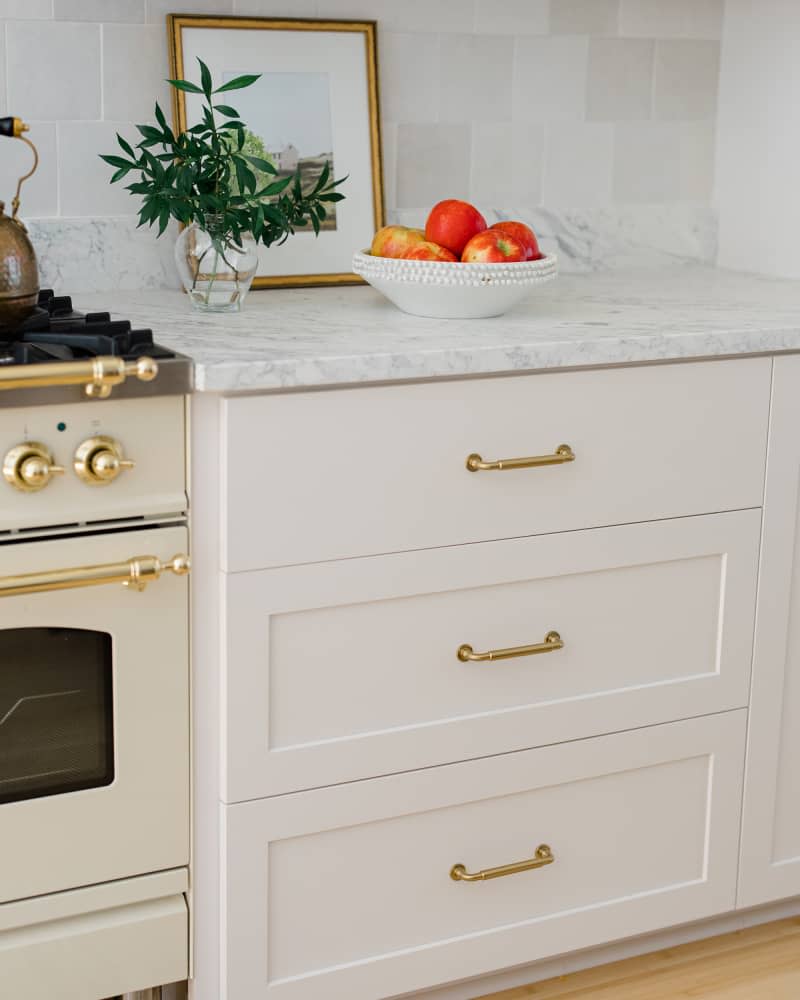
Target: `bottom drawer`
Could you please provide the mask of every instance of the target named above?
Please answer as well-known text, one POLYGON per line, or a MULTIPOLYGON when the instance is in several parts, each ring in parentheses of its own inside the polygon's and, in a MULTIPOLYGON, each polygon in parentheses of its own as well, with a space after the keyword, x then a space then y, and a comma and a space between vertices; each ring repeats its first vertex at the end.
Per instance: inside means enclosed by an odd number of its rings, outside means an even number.
POLYGON ((735 712, 275 798, 222 807, 226 842, 226 951, 220 995, 225 1000, 328 1000, 332 997, 365 1000, 394 996, 722 912, 734 908, 746 712, 735 712), (552 848, 553 863, 483 880, 454 880, 451 873, 457 863, 472 873, 532 858, 542 843, 552 848))
POLYGON ((188 912, 183 892, 187 887, 186 870, 176 870, 8 904, 0 906, 0 996, 12 1000, 96 1000, 184 979, 188 976, 188 912))

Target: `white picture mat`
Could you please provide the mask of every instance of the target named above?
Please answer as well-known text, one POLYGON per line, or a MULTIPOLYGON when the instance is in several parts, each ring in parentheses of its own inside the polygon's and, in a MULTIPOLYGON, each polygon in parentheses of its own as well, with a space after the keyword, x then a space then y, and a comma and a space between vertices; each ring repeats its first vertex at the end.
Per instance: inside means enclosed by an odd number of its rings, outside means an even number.
MULTIPOLYGON (((350 273, 353 251, 370 245, 375 230, 366 36, 360 32, 301 31, 262 29, 182 28, 184 78, 199 83, 198 56, 207 64, 218 87, 226 74, 278 72, 323 72, 329 75, 334 164, 337 177, 348 175, 348 179, 340 188, 346 199, 337 204, 337 230, 314 236, 313 232, 298 232, 281 246, 259 247, 259 276, 350 273)), ((187 125, 191 126, 201 120, 201 96, 185 93, 187 125)), ((228 103, 236 107, 236 91, 221 94, 217 103, 228 103)))

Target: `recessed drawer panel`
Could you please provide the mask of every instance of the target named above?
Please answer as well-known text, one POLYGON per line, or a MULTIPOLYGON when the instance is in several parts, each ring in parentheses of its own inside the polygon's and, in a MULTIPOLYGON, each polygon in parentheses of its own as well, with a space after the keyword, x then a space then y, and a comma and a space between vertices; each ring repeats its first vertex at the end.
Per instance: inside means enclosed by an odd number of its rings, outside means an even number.
POLYGON ((763 486, 771 364, 767 358, 475 380, 230 399, 225 401, 225 569, 235 571, 760 506, 763 486), (524 468, 507 459, 536 458, 524 468))
POLYGON ((328 1000, 332 997, 367 1000, 428 988, 457 977, 468 977, 730 910, 734 904, 746 712, 741 711, 632 732, 222 808, 226 839, 226 923, 221 1000, 328 1000))
POLYGON ((227 641, 223 680, 227 724, 223 800, 237 801, 616 731, 744 706, 748 696, 761 512, 753 510, 231 575, 225 578, 227 641))

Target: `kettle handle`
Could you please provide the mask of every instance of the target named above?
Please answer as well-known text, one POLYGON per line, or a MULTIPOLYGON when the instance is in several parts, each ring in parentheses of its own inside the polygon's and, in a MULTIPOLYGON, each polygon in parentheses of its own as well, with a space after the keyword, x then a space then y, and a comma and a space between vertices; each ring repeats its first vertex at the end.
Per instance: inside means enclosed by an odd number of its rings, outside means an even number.
POLYGON ((29 126, 19 118, 10 116, 0 118, 0 136, 16 138, 25 143, 32 150, 34 158, 33 165, 29 171, 19 178, 15 195, 12 201, 12 219, 17 220, 20 203, 20 193, 22 184, 34 174, 38 166, 39 160, 38 152, 35 146, 23 133, 29 131, 29 126))

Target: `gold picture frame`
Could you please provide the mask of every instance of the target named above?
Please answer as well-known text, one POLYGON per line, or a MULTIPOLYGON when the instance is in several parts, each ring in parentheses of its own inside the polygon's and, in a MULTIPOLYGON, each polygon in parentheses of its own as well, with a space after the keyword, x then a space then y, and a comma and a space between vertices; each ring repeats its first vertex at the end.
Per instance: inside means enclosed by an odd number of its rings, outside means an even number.
MULTIPOLYGON (((364 36, 366 60, 366 77, 370 158, 371 197, 373 232, 385 225, 377 61, 377 34, 375 21, 296 18, 279 18, 170 14, 167 18, 167 25, 170 65, 173 78, 184 79, 185 75, 183 32, 188 29, 259 30, 269 31, 358 33, 364 36)), ((252 288, 299 287, 364 284, 363 279, 349 271, 296 274, 256 275, 252 288)), ((172 92, 173 123, 176 130, 182 132, 188 127, 186 93, 173 87, 172 92)), ((358 192, 344 190, 348 199, 358 197, 358 192)), ((352 245, 351 252, 362 248, 352 245)))

